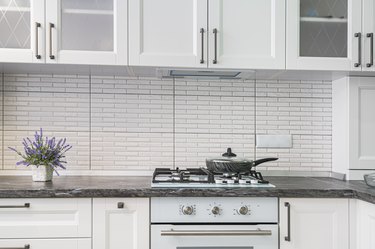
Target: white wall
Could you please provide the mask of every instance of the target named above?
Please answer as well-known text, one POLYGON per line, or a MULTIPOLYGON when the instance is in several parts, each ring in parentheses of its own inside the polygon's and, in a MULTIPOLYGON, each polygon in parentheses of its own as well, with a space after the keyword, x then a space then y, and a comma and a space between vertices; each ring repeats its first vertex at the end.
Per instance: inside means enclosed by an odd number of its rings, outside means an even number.
POLYGON ((221 155, 230 146, 238 156, 245 156, 250 158, 272 156, 280 157, 279 161, 263 165, 261 169, 274 170, 331 171, 331 125, 332 113, 331 82, 309 81, 206 81, 164 80, 148 78, 135 78, 65 75, 16 75, 4 74, 1 93, 2 131, 1 169, 6 170, 24 170, 14 165, 17 160, 16 155, 8 150, 8 146, 16 146, 21 149, 21 139, 26 136, 32 136, 34 131, 43 127, 47 136, 67 137, 73 148, 67 156, 69 169, 74 170, 121 171, 131 173, 149 173, 156 167, 193 167, 204 166, 204 159, 221 155), (293 147, 285 149, 255 149, 255 134, 291 134, 293 139, 293 147))

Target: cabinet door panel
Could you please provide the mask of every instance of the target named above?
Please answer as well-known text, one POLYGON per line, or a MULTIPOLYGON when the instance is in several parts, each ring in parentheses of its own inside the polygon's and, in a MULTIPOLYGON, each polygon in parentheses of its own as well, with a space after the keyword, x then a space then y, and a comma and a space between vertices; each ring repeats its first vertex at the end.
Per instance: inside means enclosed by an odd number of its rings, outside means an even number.
POLYGON ((209 31, 210 35, 209 46, 209 67, 218 68, 250 68, 285 69, 285 0, 209 0, 209 31), (215 58, 215 49, 217 56, 217 63, 212 62, 215 58), (214 29, 217 29, 217 38, 215 39, 214 29))
POLYGON ((129 0, 129 40, 129 65, 157 66, 176 66, 199 67, 206 67, 207 37, 207 0, 157 0, 129 0), (204 33, 200 33, 202 28, 204 33))
POLYGON ((91 199, 0 199, 0 231, 0 239, 39 238, 56 238, 79 237, 91 237, 91 199), (25 203, 29 203, 29 207, 25 207, 25 203))
POLYGON ((349 204, 347 199, 300 199, 280 199, 280 249, 314 249, 318 248, 331 249, 349 249, 349 204), (290 203, 290 241, 286 241, 284 237, 288 235, 288 220, 287 207, 285 207, 285 203, 290 203))
POLYGON ((360 43, 365 38, 361 31, 361 1, 353 0, 329 0, 325 1, 315 0, 287 0, 287 41, 286 46, 287 62, 286 69, 293 69, 324 70, 361 70, 363 62, 361 58, 360 43), (356 37, 354 33, 360 33, 361 37, 356 37))
POLYGON ((127 1, 121 0, 105 0, 101 1, 91 0, 82 1, 64 0, 51 0, 46 3, 47 14, 46 18, 47 22, 47 63, 94 64, 127 65, 127 1), (51 28, 49 27, 50 23, 55 26, 51 28))
POLYGON ((44 50, 44 33, 45 29, 44 20, 44 0, 5 0, 0 2, 0 62, 31 62, 40 63, 45 61, 44 50), (36 27, 38 23, 40 26, 36 27))
POLYGON ((374 238, 375 230, 375 205, 373 204, 362 201, 357 200, 357 218, 358 216, 357 225, 357 241, 358 245, 357 248, 360 249, 371 249, 375 248, 375 236, 374 238))
POLYGON ((126 199, 114 198, 100 199, 102 198, 95 198, 93 202, 94 221, 93 226, 93 249, 119 249, 123 248, 130 249, 149 249, 149 199, 143 198, 126 199))
POLYGON ((357 77, 351 79, 349 89, 349 164, 351 169, 375 169, 375 153, 374 148, 375 142, 375 114, 374 110, 375 102, 375 82, 374 78, 368 77, 357 77))

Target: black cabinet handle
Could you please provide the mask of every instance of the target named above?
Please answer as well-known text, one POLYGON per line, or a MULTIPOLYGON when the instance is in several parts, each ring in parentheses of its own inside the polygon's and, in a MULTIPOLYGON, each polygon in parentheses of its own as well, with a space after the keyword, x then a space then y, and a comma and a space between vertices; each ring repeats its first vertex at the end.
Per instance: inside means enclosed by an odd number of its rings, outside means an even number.
POLYGON ((214 57, 213 64, 217 64, 217 35, 218 31, 215 27, 213 30, 214 36, 214 57))
POLYGON ((291 224, 290 219, 291 218, 290 215, 290 208, 291 206, 289 202, 285 202, 284 205, 286 208, 287 206, 287 236, 284 237, 285 241, 286 241, 290 242, 291 240, 291 233, 290 228, 291 224))
POLYGON ((202 28, 200 29, 201 39, 201 55, 200 64, 203 64, 204 62, 204 29, 202 28))
POLYGON ((51 60, 55 59, 55 56, 53 54, 53 50, 52 46, 53 42, 52 35, 52 29, 56 27, 55 26, 53 23, 49 23, 49 56, 51 60))
POLYGON ((31 248, 29 244, 27 244, 22 247, 0 247, 0 249, 30 249, 31 248))
POLYGON ((366 66, 368 67, 372 67, 373 65, 373 56, 374 50, 373 52, 374 46, 374 37, 373 33, 367 33, 366 35, 369 39, 370 37, 370 63, 367 63, 366 66))
POLYGON ((357 37, 358 39, 358 62, 353 65, 356 67, 362 66, 361 65, 362 57, 361 52, 362 48, 361 47, 362 34, 359 32, 357 33, 356 34, 355 32, 354 37, 357 37))
POLYGON ((118 202, 117 205, 118 209, 123 209, 125 205, 124 206, 124 202, 118 202))
POLYGON ((41 23, 37 22, 35 24, 35 55, 37 59, 41 59, 41 55, 39 53, 39 28, 41 27, 41 23))
POLYGON ((23 205, 1 205, 0 207, 1 209, 10 208, 30 208, 30 203, 26 203, 23 205))

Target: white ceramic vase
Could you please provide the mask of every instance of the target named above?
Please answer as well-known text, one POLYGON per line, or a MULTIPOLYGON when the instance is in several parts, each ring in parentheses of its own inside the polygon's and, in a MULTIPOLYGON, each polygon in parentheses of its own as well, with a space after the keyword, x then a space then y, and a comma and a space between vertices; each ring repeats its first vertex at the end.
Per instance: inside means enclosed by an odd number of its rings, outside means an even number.
POLYGON ((52 167, 43 165, 32 165, 32 175, 33 181, 37 182, 41 182, 52 181, 53 175, 53 171, 54 171, 52 167))

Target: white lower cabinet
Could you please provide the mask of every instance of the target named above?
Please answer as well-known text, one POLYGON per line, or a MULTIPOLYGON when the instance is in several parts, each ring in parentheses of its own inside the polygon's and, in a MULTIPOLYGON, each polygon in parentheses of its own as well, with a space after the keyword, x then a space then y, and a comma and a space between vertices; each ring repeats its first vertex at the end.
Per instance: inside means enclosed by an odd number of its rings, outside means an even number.
POLYGON ((149 249, 149 198, 94 198, 93 203, 93 249, 149 249))
POLYGON ((50 199, 0 199, 0 239, 21 239, 26 238, 30 239, 37 238, 91 238, 91 198, 82 199, 78 198, 68 198, 50 199))
POLYGON ((353 215, 354 215, 355 219, 353 223, 357 222, 356 223, 355 229, 351 230, 355 232, 355 234, 351 236, 353 241, 355 241, 353 244, 352 249, 374 249, 375 247, 375 204, 370 203, 358 200, 354 200, 355 203, 353 215))
POLYGON ((298 198, 280 198, 280 249, 349 249, 349 200, 345 199, 320 199, 298 198))
POLYGON ((21 239, 13 240, 0 240, 0 248, 13 249, 91 249, 91 238, 85 239, 21 239))

